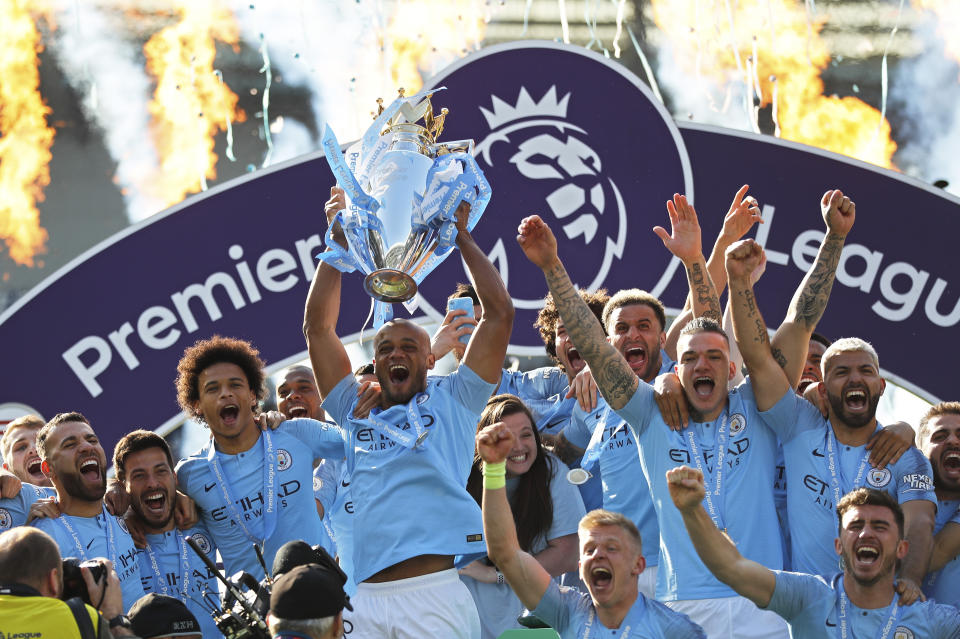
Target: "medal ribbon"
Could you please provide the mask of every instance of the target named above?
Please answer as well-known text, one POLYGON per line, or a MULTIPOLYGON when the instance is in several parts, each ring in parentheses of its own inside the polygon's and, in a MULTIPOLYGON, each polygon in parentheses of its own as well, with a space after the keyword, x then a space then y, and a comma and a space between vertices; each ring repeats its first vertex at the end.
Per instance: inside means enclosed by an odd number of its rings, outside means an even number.
MULTIPOLYGON (((848 626, 848 607, 851 605, 845 593, 843 582, 843 574, 838 576, 835 588, 837 592, 838 602, 838 616, 837 633, 841 639, 847 639, 852 636, 848 626)), ((898 605, 899 599, 899 594, 894 593, 893 601, 888 609, 888 615, 887 622, 881 627, 880 632, 877 636, 877 639, 887 639, 894 628, 902 611, 902 607, 898 605)))
MULTIPOLYGON (((189 585, 190 569, 187 550, 187 545, 183 533, 179 530, 175 528, 173 532, 178 545, 179 554, 181 569, 181 577, 182 583, 181 590, 177 597, 181 601, 186 603, 189 594, 189 585)), ((164 595, 170 594, 166 581, 161 573, 155 551, 152 546, 148 541, 144 550, 147 554, 154 574, 154 591, 164 595)))
POLYGON ((265 503, 265 510, 262 517, 263 527, 263 537, 259 538, 252 534, 245 523, 243 517, 232 496, 229 484, 216 453, 215 444, 211 441, 208 453, 208 462, 213 469, 219 483, 228 513, 233 521, 241 527, 248 539, 262 546, 273 533, 276 527, 275 488, 275 482, 277 471, 277 461, 272 442, 270 430, 262 431, 261 438, 262 445, 264 452, 263 487, 265 503))
MULTIPOLYGON (((77 533, 69 521, 70 515, 63 514, 56 519, 72 538, 79 552, 82 561, 86 561, 89 559, 84 546, 81 542, 77 533)), ((105 528, 106 528, 109 559, 115 564, 117 564, 117 554, 115 544, 115 534, 108 518, 109 516, 105 511, 96 517, 102 517, 105 528)))
POLYGON ((413 433, 402 429, 395 425, 385 421, 372 413, 366 418, 362 420, 354 420, 360 423, 370 423, 376 431, 408 449, 412 449, 422 444, 428 434, 423 425, 417 402, 424 393, 417 393, 406 405, 405 409, 408 420, 413 427, 413 433))
POLYGON ((849 490, 844 490, 845 480, 838 456, 839 445, 832 427, 828 423, 827 427, 826 442, 828 469, 830 473, 835 512, 843 495, 850 490, 855 490, 861 486, 868 460, 869 452, 865 450, 860 460, 857 473, 852 486, 849 490))
POLYGON ((715 473, 708 473, 701 455, 702 446, 695 425, 691 423, 686 429, 687 433, 687 439, 691 455, 695 462, 698 470, 702 473, 706 490, 705 495, 709 514, 718 529, 725 531, 723 523, 723 509, 724 501, 722 491, 723 464, 726 452, 727 434, 727 427, 729 419, 729 406, 728 404, 716 434, 716 456, 715 473))

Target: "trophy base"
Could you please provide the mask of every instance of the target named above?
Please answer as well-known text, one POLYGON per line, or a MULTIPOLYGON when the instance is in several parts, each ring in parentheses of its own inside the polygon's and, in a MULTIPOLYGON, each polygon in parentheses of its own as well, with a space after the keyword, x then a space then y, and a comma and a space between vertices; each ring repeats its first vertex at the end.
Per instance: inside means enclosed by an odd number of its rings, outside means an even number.
POLYGON ((385 268, 370 273, 364 280, 364 288, 370 296, 380 301, 391 303, 404 302, 412 298, 417 293, 417 285, 411 276, 404 272, 393 269, 385 268))

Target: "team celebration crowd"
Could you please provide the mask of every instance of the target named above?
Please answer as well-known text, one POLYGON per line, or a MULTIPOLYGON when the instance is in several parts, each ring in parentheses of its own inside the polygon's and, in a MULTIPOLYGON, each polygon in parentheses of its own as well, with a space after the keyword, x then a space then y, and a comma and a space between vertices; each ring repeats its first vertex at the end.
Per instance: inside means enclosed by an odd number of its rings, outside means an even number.
MULTIPOLYGON (((875 346, 855 336, 828 338, 815 331, 825 312, 845 240, 854 227, 855 203, 839 190, 827 190, 818 206, 826 230, 814 264, 801 280, 781 324, 770 332, 755 300, 766 262, 762 246, 744 236, 763 219, 745 185, 736 192, 709 257, 704 255, 698 214, 682 194, 666 202, 668 226, 653 230, 685 268, 690 291, 683 310, 669 326, 662 302, 640 288, 616 291, 577 289, 567 274, 551 228, 536 215, 519 221, 517 240, 530 263, 543 274, 545 301, 536 323, 554 366, 523 372, 503 368, 515 313, 500 274, 467 231, 468 204, 460 204, 456 243, 471 281, 451 292, 451 308, 434 336, 409 319, 387 321, 374 335, 374 362, 354 370, 338 331, 341 272, 320 262, 306 300, 303 329, 311 366, 292 366, 277 376, 278 412, 260 410, 268 379, 254 343, 217 335, 186 348, 176 372, 176 395, 185 414, 209 428, 210 440, 179 462, 162 436, 140 429, 125 434, 108 459, 92 424, 79 412, 61 412, 48 421, 27 414, 9 424, 0 443, 0 637, 242 637, 213 619, 223 605, 215 563, 227 577, 244 572, 268 584, 268 638, 497 638, 513 629, 552 627, 562 638, 960 638, 960 401, 936 404, 916 423, 879 424, 875 413, 885 387, 875 346), (434 363, 451 352, 459 363, 453 373, 433 376, 434 363)), ((333 242, 346 243, 334 216, 346 206, 344 192, 335 186, 325 207, 333 242)))

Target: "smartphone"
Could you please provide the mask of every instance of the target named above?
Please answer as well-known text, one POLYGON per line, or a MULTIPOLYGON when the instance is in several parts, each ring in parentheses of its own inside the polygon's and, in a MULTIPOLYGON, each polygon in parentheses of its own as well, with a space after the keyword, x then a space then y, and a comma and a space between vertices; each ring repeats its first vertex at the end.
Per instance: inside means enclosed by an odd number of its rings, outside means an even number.
MULTIPOLYGON (((456 310, 464 310, 468 316, 472 318, 475 316, 473 299, 469 297, 462 297, 449 300, 447 306, 447 311, 456 310)), ((472 333, 464 335, 459 337, 459 341, 464 344, 468 344, 472 333)))

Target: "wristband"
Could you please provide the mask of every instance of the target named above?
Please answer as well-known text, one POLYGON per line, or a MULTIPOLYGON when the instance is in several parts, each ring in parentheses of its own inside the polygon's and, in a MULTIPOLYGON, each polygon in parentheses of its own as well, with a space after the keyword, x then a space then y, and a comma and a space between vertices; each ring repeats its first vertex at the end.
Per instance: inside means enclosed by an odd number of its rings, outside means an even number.
POLYGON ((505 461, 497 463, 483 463, 483 483, 484 489, 490 490, 494 490, 505 487, 506 481, 506 474, 505 461))

